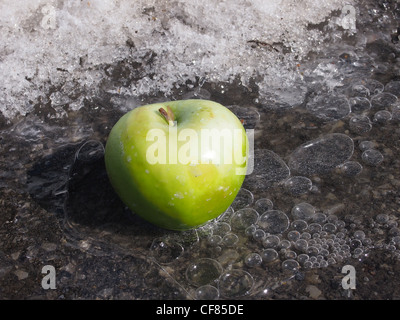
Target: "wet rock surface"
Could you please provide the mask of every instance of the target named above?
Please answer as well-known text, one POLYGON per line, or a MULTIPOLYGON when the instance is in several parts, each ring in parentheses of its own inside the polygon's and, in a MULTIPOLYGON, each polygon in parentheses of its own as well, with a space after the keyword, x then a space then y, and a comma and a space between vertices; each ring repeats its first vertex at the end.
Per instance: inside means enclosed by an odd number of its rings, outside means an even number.
MULTIPOLYGON (((83 107, 75 111, 62 96, 67 87, 44 90, 29 114, 8 119, 0 114, 1 144, 0 177, 0 299, 356 299, 400 299, 400 230, 398 225, 400 213, 400 120, 397 115, 399 92, 399 48, 395 33, 399 9, 397 3, 380 1, 356 7, 359 17, 356 35, 340 28, 329 31, 340 35, 341 41, 327 40, 326 49, 311 55, 297 66, 302 74, 302 84, 294 89, 299 98, 296 104, 292 96, 265 96, 255 80, 246 85, 237 79, 228 83, 201 79, 180 84, 169 94, 130 96, 111 91, 108 87, 125 87, 153 74, 154 54, 148 53, 136 64, 128 58, 103 66, 105 77, 98 92, 84 92, 83 107), (139 105, 162 100, 183 98, 208 98, 227 106, 242 119, 246 128, 255 130, 255 171, 246 178, 240 194, 229 210, 219 218, 198 229, 181 233, 167 231, 154 227, 133 214, 120 201, 109 184, 103 161, 104 146, 111 128, 124 112, 139 105), (352 265, 356 272, 356 289, 344 289, 342 267, 352 265), (51 265, 55 270, 56 289, 42 288, 43 267, 51 265)), ((266 45, 258 41, 253 50, 267 49, 266 45)), ((76 99, 86 88, 77 86, 76 99)))

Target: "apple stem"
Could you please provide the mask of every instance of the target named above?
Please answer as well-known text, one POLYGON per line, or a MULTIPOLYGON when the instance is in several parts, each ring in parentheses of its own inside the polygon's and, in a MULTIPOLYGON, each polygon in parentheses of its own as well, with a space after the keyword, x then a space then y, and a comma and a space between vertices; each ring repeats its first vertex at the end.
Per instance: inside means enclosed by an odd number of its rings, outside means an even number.
POLYGON ((164 108, 160 108, 159 111, 160 113, 164 118, 170 126, 174 126, 175 124, 175 117, 173 112, 169 105, 168 107, 167 105, 167 112, 164 108))

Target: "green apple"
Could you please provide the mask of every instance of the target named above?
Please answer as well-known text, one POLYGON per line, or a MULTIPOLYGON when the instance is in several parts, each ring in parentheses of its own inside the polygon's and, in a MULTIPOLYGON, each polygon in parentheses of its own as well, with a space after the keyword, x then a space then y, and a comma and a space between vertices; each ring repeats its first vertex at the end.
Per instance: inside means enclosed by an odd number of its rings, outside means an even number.
POLYGON ((133 109, 122 117, 111 130, 105 149, 105 160, 106 168, 111 184, 121 199, 132 211, 151 223, 166 229, 175 230, 186 230, 200 226, 224 213, 236 197, 245 177, 248 159, 249 141, 242 123, 230 110, 218 103, 206 100, 180 100, 146 105, 133 109))

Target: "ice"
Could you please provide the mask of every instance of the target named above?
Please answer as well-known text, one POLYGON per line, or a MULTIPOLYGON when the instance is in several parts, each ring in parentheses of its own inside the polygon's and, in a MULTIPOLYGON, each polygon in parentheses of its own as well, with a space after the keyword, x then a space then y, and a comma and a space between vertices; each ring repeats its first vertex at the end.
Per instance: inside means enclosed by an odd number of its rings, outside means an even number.
MULTIPOLYGON (((183 0, 168 2, 158 0, 122 1, 100 0, 83 1, 24 0, 0 3, 0 21, 1 31, 0 68, 1 76, 0 110, 4 117, 8 118, 29 113, 39 97, 52 94, 52 103, 76 110, 83 107, 85 98, 89 101, 103 92, 115 95, 123 93, 129 96, 137 96, 162 92, 168 94, 177 85, 205 78, 208 82, 230 81, 239 76, 244 86, 248 85, 251 78, 256 79, 260 92, 268 97, 275 95, 276 100, 291 105, 302 101, 307 90, 299 71, 294 67, 299 59, 306 57, 309 51, 326 38, 324 30, 309 27, 329 20, 332 13, 352 4, 349 0, 304 0, 306 1, 284 0, 269 2, 258 0, 249 1, 239 0, 213 1, 209 0, 198 2, 183 0)), ((351 30, 352 22, 348 15, 343 14, 331 21, 331 27, 341 27, 347 32, 351 30)), ((59 108, 55 112, 61 112, 66 109, 59 108)), ((199 91, 199 97, 204 95, 199 91)))

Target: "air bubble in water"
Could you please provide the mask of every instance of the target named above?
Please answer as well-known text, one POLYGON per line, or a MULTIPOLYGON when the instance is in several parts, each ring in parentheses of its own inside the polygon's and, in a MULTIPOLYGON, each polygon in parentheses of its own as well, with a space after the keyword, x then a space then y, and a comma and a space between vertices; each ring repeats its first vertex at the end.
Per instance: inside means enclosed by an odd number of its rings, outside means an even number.
POLYGON ((357 85, 361 85, 365 87, 368 91, 368 95, 374 95, 380 93, 384 90, 384 85, 380 82, 376 80, 367 78, 360 81, 357 85))
POLYGON ((400 98, 400 81, 397 81, 393 80, 389 82, 385 85, 385 92, 387 92, 392 94, 400 98))
POLYGON ((322 231, 322 226, 320 224, 316 223, 311 223, 308 227, 308 231, 309 229, 310 233, 317 233, 321 231, 322 231))
POLYGON ((253 203, 254 199, 253 193, 250 191, 244 188, 241 188, 238 193, 231 206, 234 210, 239 210, 249 206, 253 203))
POLYGON ((223 236, 231 231, 231 225, 225 222, 219 222, 213 226, 212 233, 213 231, 213 235, 218 235, 223 236))
POLYGON ((263 246, 266 248, 277 248, 280 242, 280 238, 278 236, 274 235, 268 235, 264 238, 263 242, 263 246))
POLYGON ((352 156, 354 149, 354 144, 352 139, 348 135, 337 133, 329 134, 308 142, 300 146, 290 155, 289 164, 290 169, 303 175, 325 174, 346 161, 352 156))
POLYGON ((261 189, 267 189, 271 187, 276 183, 280 182, 288 178, 290 174, 290 170, 286 164, 278 155, 271 151, 266 149, 256 149, 254 152, 254 168, 252 173, 246 176, 245 184, 250 188, 261 189))
POLYGON ((315 207, 308 203, 299 203, 294 206, 291 211, 292 217, 296 220, 303 220, 308 221, 312 219, 316 212, 315 207))
POLYGON ((251 253, 246 256, 244 261, 247 266, 250 267, 255 267, 261 265, 262 261, 262 257, 257 253, 251 253))
POLYGON ((265 198, 261 198, 255 202, 254 209, 258 212, 262 213, 269 210, 272 210, 273 206, 273 202, 269 199, 265 198))
POLYGON ((257 211, 251 208, 246 208, 235 211, 231 219, 230 224, 233 229, 241 229, 245 230, 248 227, 254 224, 258 221, 259 215, 257 211))
POLYGON ((385 109, 389 109, 398 99, 396 96, 390 93, 386 92, 382 92, 371 97, 371 104, 373 109, 381 110, 385 109))
POLYGON ((261 253, 261 257, 263 262, 268 263, 272 262, 278 259, 279 254, 278 253, 275 249, 270 248, 263 250, 261 253))
POLYGON ((284 186, 285 188, 290 194, 295 195, 300 195, 305 194, 311 190, 312 186, 312 182, 309 178, 302 176, 293 176, 291 177, 285 181, 284 186))
POLYGON ((355 231, 353 235, 354 237, 354 238, 358 239, 362 241, 365 237, 366 236, 364 231, 360 230, 356 230, 358 231, 355 231))
POLYGON ((383 124, 387 123, 388 122, 392 119, 392 115, 389 111, 385 110, 378 110, 374 115, 373 121, 376 123, 383 124))
POLYGON ((243 270, 235 269, 227 271, 220 276, 218 284, 219 291, 222 296, 228 298, 241 297, 247 295, 253 287, 254 281, 253 277, 247 272, 243 270))
POLYGON ((213 247, 220 245, 222 241, 222 237, 219 235, 213 235, 208 238, 208 242, 211 246, 215 246, 213 247))
POLYGON ((245 229, 245 234, 248 236, 252 236, 257 229, 257 227, 255 225, 251 225, 245 229))
POLYGON ((359 134, 367 133, 368 132, 372 129, 372 125, 370 119, 365 115, 357 115, 350 118, 349 123, 349 127, 352 132, 359 134))
POLYGON ((203 285, 205 286, 198 287, 195 292, 195 299, 198 300, 218 300, 219 296, 219 292, 217 288, 213 286, 209 285, 203 285))
POLYGON ((216 260, 208 258, 204 258, 192 263, 187 267, 186 272, 186 278, 189 283, 195 286, 202 286, 210 283, 218 278, 222 274, 223 268, 216 260))
POLYGON ((362 166, 359 162, 355 161, 346 161, 345 163, 340 166, 339 167, 339 168, 343 174, 349 177, 357 176, 358 175, 362 172, 363 167, 362 166))
POLYGON ((263 229, 264 231, 268 233, 275 234, 281 233, 287 230, 289 226, 289 219, 285 213, 281 211, 277 210, 270 210, 261 215, 257 223, 259 227, 263 229))
POLYGON ((303 239, 298 239, 295 243, 295 248, 301 251, 306 252, 307 248, 308 248, 308 244, 307 240, 303 239))
POLYGON ((292 228, 300 232, 306 230, 308 226, 307 222, 303 220, 296 220, 291 223, 291 228, 292 228))
POLYGON ((335 232, 337 228, 335 224, 331 223, 327 223, 323 225, 323 230, 330 233, 334 233, 335 232))
POLYGON ((285 253, 285 258, 288 259, 296 259, 297 255, 297 253, 296 252, 291 250, 287 250, 285 253))
POLYGON ((378 214, 375 219, 376 219, 377 222, 381 224, 384 224, 388 222, 390 218, 389 215, 381 213, 382 214, 378 214))
POLYGON ((354 97, 349 99, 350 107, 351 107, 351 111, 355 113, 361 113, 370 109, 371 108, 371 104, 367 97, 354 97))
POLYGON ((392 120, 397 121, 397 122, 400 121, 400 105, 395 105, 397 106, 393 106, 391 112, 392 110, 392 120))
POLYGON ((301 253, 303 254, 299 254, 297 257, 297 261, 302 265, 307 261, 308 261, 309 257, 307 254, 301 253))
POLYGON ((358 96, 362 97, 366 97, 370 95, 370 93, 369 89, 365 86, 361 84, 354 84, 351 89, 350 94, 355 97, 358 96))
POLYGON ((373 166, 379 165, 384 159, 383 155, 378 150, 374 149, 367 149, 369 150, 365 150, 362 154, 361 157, 364 163, 373 166))
POLYGON ((373 149, 375 147, 375 143, 371 141, 362 141, 359 143, 359 147, 361 151, 364 151, 369 149, 373 149))
POLYGON ((232 247, 236 245, 238 243, 239 239, 239 238, 236 234, 232 233, 227 233, 222 239, 222 244, 228 247, 232 247))
POLYGON ((158 262, 162 264, 167 264, 171 263, 177 259, 181 256, 184 250, 182 246, 178 243, 172 240, 160 238, 156 238, 152 243, 150 250, 152 255, 156 260, 158 262))
POLYGON ((313 218, 313 222, 317 223, 321 223, 325 222, 327 218, 326 215, 326 214, 319 212, 320 213, 316 213, 313 218))
POLYGON ((260 229, 256 229, 252 235, 254 240, 261 242, 265 238, 266 234, 265 234, 264 230, 260 229))
POLYGON ((310 101, 309 102, 306 107, 308 111, 320 118, 330 121, 332 120, 336 120, 346 117, 350 112, 350 106, 349 102, 345 96, 331 95, 320 95, 310 101))
POLYGON ((289 249, 291 246, 291 242, 288 240, 284 239, 280 241, 279 245, 279 249, 289 249))
POLYGON ((288 240, 295 242, 296 241, 300 238, 300 234, 299 232, 295 230, 292 230, 288 232, 287 236, 288 240))
POLYGON ((285 271, 296 272, 300 267, 299 263, 296 260, 292 259, 288 259, 284 261, 283 260, 282 267, 285 271))

